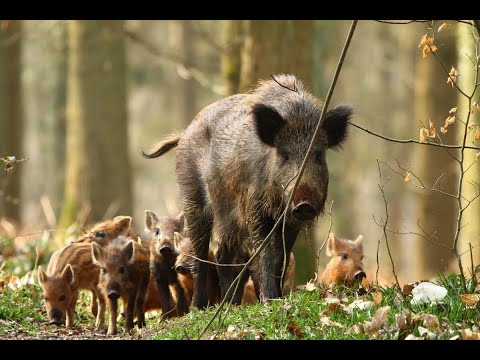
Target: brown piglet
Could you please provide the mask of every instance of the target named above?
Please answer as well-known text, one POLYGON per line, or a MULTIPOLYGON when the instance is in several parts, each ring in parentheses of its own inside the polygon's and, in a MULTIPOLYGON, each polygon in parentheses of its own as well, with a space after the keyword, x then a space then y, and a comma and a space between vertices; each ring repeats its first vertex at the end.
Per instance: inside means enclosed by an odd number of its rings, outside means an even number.
POLYGON ((123 304, 125 311, 125 328, 128 333, 133 327, 133 316, 137 315, 137 326, 140 328, 145 325, 144 303, 150 275, 148 254, 138 242, 124 236, 120 236, 113 240, 104 248, 93 241, 92 246, 92 253, 94 262, 98 264, 100 268, 100 288, 105 299, 108 303, 109 315, 108 335, 113 335, 117 333, 118 298, 122 298, 123 304))
POLYGON ((56 251, 52 254, 46 273, 40 265, 38 269, 38 280, 43 290, 45 306, 50 323, 58 325, 66 321, 66 327, 74 325, 75 308, 80 289, 90 290, 92 294, 91 310, 96 319, 96 327, 99 328, 103 325, 105 313, 105 305, 104 298, 100 295, 99 280, 99 268, 93 263, 91 245, 83 243, 71 244, 64 248, 56 251))
POLYGON ((355 240, 338 239, 333 233, 330 233, 327 242, 326 253, 331 259, 324 270, 321 276, 320 281, 328 285, 331 284, 345 284, 350 286, 366 277, 363 267, 362 261, 363 259, 363 236, 359 235, 355 240))
POLYGON ((88 243, 95 242, 101 246, 105 246, 114 239, 122 235, 131 237, 136 238, 131 228, 132 217, 128 216, 116 216, 115 218, 111 219, 95 224, 92 229, 86 233, 80 236, 74 243, 80 242, 84 242, 88 243))
POLYGON ((154 234, 150 246, 150 270, 152 275, 156 282, 162 308, 162 319, 176 315, 181 316, 188 312, 188 305, 185 294, 185 290, 179 281, 177 273, 174 268, 178 254, 174 245, 174 232, 179 233, 183 231, 184 225, 183 213, 181 213, 175 218, 167 216, 158 216, 151 211, 145 210, 145 224, 147 229, 154 234), (170 297, 172 296, 176 304, 176 307, 171 307, 170 297))

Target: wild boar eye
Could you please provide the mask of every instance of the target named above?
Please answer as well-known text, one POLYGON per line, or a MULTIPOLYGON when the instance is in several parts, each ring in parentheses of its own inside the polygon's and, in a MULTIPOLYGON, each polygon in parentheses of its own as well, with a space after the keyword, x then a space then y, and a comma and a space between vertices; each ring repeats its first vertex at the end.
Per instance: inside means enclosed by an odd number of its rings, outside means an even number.
POLYGON ((44 301, 47 302, 48 302, 48 297, 44 297, 44 301))
POLYGON ((348 259, 348 255, 346 254, 340 254, 342 261, 344 261, 348 259))
POLYGON ((107 234, 103 231, 100 231, 96 232, 95 236, 98 238, 104 238, 106 235, 107 234))
POLYGON ((106 268, 103 268, 102 266, 101 270, 103 274, 107 274, 107 272, 106 268))
POLYGON ((316 162, 321 163, 323 160, 323 152, 321 150, 317 150, 316 152, 315 150, 315 160, 316 162))
POLYGON ((120 274, 124 274, 125 270, 125 268, 124 267, 120 267, 119 272, 120 274))
POLYGON ((289 152, 285 150, 279 150, 279 156, 281 157, 282 161, 286 162, 287 161, 289 160, 289 156, 290 156, 289 152))
POLYGON ((61 295, 59 298, 59 301, 65 301, 66 300, 66 296, 65 295, 61 295))
POLYGON ((154 236, 159 236, 160 234, 160 229, 158 228, 156 228, 154 234, 156 235, 154 236))

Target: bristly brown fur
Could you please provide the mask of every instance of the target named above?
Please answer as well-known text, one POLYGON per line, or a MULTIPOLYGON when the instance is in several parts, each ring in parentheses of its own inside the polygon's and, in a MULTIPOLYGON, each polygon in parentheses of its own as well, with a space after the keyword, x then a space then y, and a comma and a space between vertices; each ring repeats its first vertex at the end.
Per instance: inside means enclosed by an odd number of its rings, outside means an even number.
POLYGON ((171 150, 177 146, 180 139, 181 133, 176 132, 165 136, 162 140, 153 147, 153 152, 149 153, 145 153, 142 149, 142 156, 147 159, 151 159, 156 158, 166 153, 171 150))

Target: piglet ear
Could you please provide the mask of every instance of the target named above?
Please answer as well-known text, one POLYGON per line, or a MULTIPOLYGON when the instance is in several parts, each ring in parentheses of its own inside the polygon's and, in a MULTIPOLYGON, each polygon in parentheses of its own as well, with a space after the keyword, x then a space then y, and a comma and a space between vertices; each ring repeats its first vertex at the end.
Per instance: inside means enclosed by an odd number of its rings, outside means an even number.
POLYGON ((97 265, 98 265, 99 261, 100 263, 104 257, 105 250, 104 252, 104 250, 101 246, 94 242, 92 242, 92 262, 97 265))
POLYGON ((353 111, 351 107, 345 105, 341 105, 336 107, 329 110, 328 111, 322 124, 322 128, 326 134, 328 143, 327 146, 329 148, 335 148, 340 146, 345 139, 347 135, 347 130, 350 119, 353 111))
POLYGON ((359 235, 354 241, 355 244, 359 250, 359 251, 363 253, 363 239, 364 239, 363 235, 359 235))
POLYGON ((48 277, 42 266, 39 266, 38 269, 38 280, 41 285, 48 281, 48 277))
POLYGON ((124 247, 123 250, 129 263, 133 263, 134 261, 134 246, 135 242, 134 240, 130 240, 124 247))
POLYGON ((274 140, 281 128, 285 125, 285 121, 277 111, 277 110, 270 106, 263 104, 259 103, 254 105, 251 111, 252 115, 253 113, 254 122, 257 134, 263 143, 270 146, 274 146, 274 140))
POLYGON ((328 239, 327 238, 326 254, 328 257, 332 257, 335 253, 335 247, 337 240, 337 239, 334 233, 330 233, 328 239))
POLYGON ((73 270, 71 265, 69 264, 67 264, 63 271, 61 275, 64 280, 69 284, 72 285, 75 281, 74 271, 73 270))
POLYGON ((157 224, 159 219, 158 218, 156 215, 156 214, 149 210, 145 210, 145 223, 147 230, 149 230, 153 232, 155 231, 156 224, 157 224))
POLYGON ((178 232, 174 232, 174 244, 176 249, 178 249, 181 241, 183 240, 183 236, 178 232))
POLYGON ((122 235, 127 235, 131 225, 132 219, 132 217, 128 216, 118 216, 114 218, 114 220, 119 226, 121 236, 122 235))

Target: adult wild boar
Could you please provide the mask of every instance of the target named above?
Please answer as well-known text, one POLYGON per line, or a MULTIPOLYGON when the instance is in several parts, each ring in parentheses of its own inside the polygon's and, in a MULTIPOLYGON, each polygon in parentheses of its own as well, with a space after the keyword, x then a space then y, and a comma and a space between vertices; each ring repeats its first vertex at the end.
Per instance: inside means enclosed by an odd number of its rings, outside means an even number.
MULTIPOLYGON (((177 146, 176 173, 183 203, 188 232, 197 258, 207 259, 212 230, 218 242, 217 262, 232 264, 243 241, 248 238, 257 248, 271 230, 281 214, 292 191, 295 180, 321 114, 321 106, 316 98, 305 89, 301 81, 294 76, 281 74, 275 76, 275 80, 261 81, 257 87, 247 94, 237 94, 211 104, 201 111, 182 134, 169 136, 159 143, 151 154, 142 154, 148 158, 155 158, 177 146)), ((277 229, 265 250, 255 260, 250 271, 261 301, 281 297, 281 277, 284 258, 288 261, 290 253, 300 230, 311 223, 324 209, 328 186, 328 172, 326 160, 326 151, 339 146, 344 141, 352 109, 347 106, 337 106, 327 112, 301 180, 293 198, 293 202, 286 218, 285 232, 285 255, 282 237, 282 225, 277 229)), ((208 264, 196 260, 194 269, 195 285, 192 305, 202 309, 207 305, 206 277, 208 264)), ((218 266, 222 299, 240 269, 236 267, 218 266)), ((233 303, 240 304, 244 285, 240 283, 239 290, 233 297, 233 303)))

